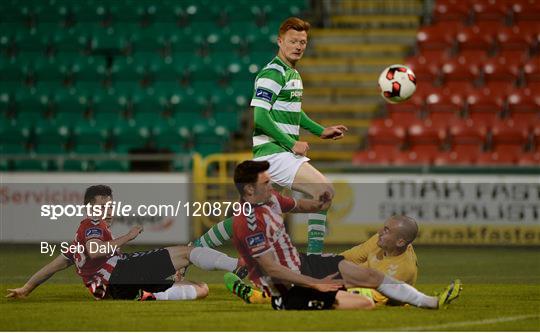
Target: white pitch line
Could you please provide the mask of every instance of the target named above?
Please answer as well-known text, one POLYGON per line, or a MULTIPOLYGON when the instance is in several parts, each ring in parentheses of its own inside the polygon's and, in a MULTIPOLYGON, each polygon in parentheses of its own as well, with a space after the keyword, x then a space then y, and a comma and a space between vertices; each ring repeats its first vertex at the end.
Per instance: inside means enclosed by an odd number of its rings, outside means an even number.
POLYGON ((531 318, 540 317, 539 313, 532 315, 524 315, 508 317, 496 318, 480 320, 472 321, 466 321, 451 323, 437 325, 423 326, 419 326, 400 328, 395 328, 386 329, 384 330, 396 331, 394 330, 405 331, 417 331, 434 330, 448 328, 461 327, 471 325, 486 325, 499 323, 504 322, 517 321, 531 318))

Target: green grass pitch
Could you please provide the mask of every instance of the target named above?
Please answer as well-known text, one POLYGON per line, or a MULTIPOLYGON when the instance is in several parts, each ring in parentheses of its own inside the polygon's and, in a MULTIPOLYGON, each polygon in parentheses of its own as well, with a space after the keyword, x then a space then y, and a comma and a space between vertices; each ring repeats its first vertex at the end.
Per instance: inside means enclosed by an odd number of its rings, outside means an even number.
MULTIPOLYGON (((0 330, 81 331, 206 331, 210 330, 235 331, 296 331, 371 331, 375 330, 392 331, 406 330, 453 331, 540 331, 540 253, 537 248, 453 247, 418 247, 419 267, 418 288, 428 294, 442 288, 453 278, 460 277, 465 285, 460 298, 447 309, 438 311, 418 309, 411 307, 381 307, 371 311, 320 311, 316 312, 276 311, 265 305, 247 305, 228 293, 222 284, 222 272, 204 272, 192 267, 187 274, 189 279, 208 282, 210 286, 210 294, 207 299, 196 301, 145 302, 104 300, 95 302, 84 287, 72 267, 58 274, 24 300, 7 300, 3 297, 0 303, 0 330)), ((0 245, 0 286, 2 290, 22 285, 28 276, 50 259, 39 253, 39 245, 28 246, 0 245)), ((330 247, 331 251, 339 251, 347 247, 330 247)), ((232 253, 229 247, 225 252, 232 253)))

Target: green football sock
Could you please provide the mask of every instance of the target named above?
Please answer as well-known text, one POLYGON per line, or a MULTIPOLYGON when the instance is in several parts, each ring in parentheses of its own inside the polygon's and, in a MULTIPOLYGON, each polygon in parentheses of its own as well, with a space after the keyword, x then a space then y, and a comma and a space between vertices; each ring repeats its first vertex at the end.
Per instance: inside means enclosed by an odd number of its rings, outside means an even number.
POLYGON ((327 210, 321 211, 315 214, 309 214, 308 227, 308 243, 307 254, 321 254, 323 251, 325 232, 326 234, 326 224, 327 210))
POLYGON ((202 247, 215 248, 221 246, 225 242, 232 238, 232 218, 228 218, 215 225, 211 228, 203 235, 201 237, 194 241, 193 245, 196 247, 202 247))

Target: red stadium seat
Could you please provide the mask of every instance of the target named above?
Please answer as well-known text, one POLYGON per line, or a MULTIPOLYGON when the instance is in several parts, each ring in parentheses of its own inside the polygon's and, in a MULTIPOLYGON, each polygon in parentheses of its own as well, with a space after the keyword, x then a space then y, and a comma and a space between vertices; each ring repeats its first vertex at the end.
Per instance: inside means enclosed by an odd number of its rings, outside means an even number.
POLYGON ((425 154, 420 154, 414 151, 407 151, 403 152, 400 152, 394 155, 392 159, 392 164, 397 166, 408 165, 424 165, 431 164, 432 160, 432 156, 425 154))
POLYGON ((521 21, 516 23, 515 22, 515 26, 519 28, 520 32, 524 35, 530 37, 533 42, 534 43, 538 43, 538 42, 540 38, 540 21, 521 21))
POLYGON ((435 127, 440 127, 447 126, 458 120, 464 104, 463 98, 457 94, 450 95, 438 93, 432 93, 426 97, 426 110, 428 114, 428 118, 435 127))
POLYGON ((364 151, 360 151, 355 154, 353 158, 353 164, 358 165, 390 165, 390 159, 388 154, 381 155, 376 152, 372 150, 366 150, 364 151))
POLYGON ((441 152, 433 159, 433 164, 438 166, 451 165, 468 165, 473 164, 473 156, 461 154, 455 151, 451 151, 449 152, 441 152))
POLYGON ((406 133, 404 128, 400 126, 395 126, 391 120, 373 122, 368 131, 368 141, 371 150, 384 154, 385 152, 394 151, 398 151, 405 142, 406 133))
POLYGON ((441 60, 437 59, 433 59, 429 61, 425 56, 422 55, 407 59, 405 63, 415 74, 417 81, 428 82, 434 82, 439 76, 439 64, 441 60))
POLYGON ((397 125, 407 127, 413 122, 418 120, 422 111, 424 102, 422 94, 414 94, 409 100, 403 103, 395 104, 387 104, 386 108, 389 118, 397 125))
POLYGON ((426 50, 448 50, 453 46, 454 34, 443 27, 437 26, 423 26, 417 33, 416 38, 418 49, 422 54, 426 50))
POLYGON ((444 86, 454 93, 465 92, 473 89, 474 83, 478 78, 480 72, 478 66, 474 64, 465 64, 463 58, 458 58, 447 62, 442 65, 442 70, 444 86))
POLYGON ((509 83, 515 83, 519 76, 520 68, 515 64, 509 63, 506 57, 500 57, 496 58, 492 58, 485 62, 482 68, 483 70, 485 83, 489 83, 495 81, 503 81, 509 83))
POLYGON ((419 156, 428 158, 430 161, 439 152, 439 148, 446 138, 446 132, 445 128, 437 128, 429 121, 418 121, 410 126, 408 130, 408 140, 410 148, 410 151, 414 152, 419 156))
POLYGON ((532 36, 525 34, 521 32, 518 26, 514 26, 510 27, 505 27, 499 30, 496 36, 499 52, 499 56, 505 57, 508 59, 515 59, 522 61, 528 57, 530 49, 534 46, 534 41, 532 36))
POLYGON ((449 129, 449 133, 452 150, 464 158, 471 158, 482 151, 487 135, 487 127, 484 125, 479 125, 470 120, 466 120, 461 122, 451 125, 449 129))
POLYGON ((523 166, 535 166, 540 165, 540 152, 528 152, 523 154, 518 157, 517 164, 523 166))
POLYGON ((514 21, 518 23, 518 24, 525 21, 536 22, 540 22, 540 3, 536 2, 528 2, 517 1, 513 4, 512 8, 514 21))
POLYGON ((530 89, 532 84, 536 84, 540 83, 540 56, 538 56, 531 59, 525 64, 523 69, 525 80, 530 89))
POLYGON ((507 101, 509 116, 516 125, 526 127, 530 127, 536 124, 540 124, 540 97, 537 95, 533 95, 529 89, 515 90, 508 96, 507 101))
POLYGON ((489 81, 491 82, 487 82, 483 90, 483 91, 488 92, 492 96, 501 98, 505 99, 510 93, 516 89, 515 84, 511 82, 499 81, 489 81))
POLYGON ((438 92, 442 89, 439 87, 434 86, 431 82, 427 82, 417 81, 416 90, 414 95, 412 96, 414 97, 417 95, 422 96, 422 98, 434 92, 438 92))
POLYGON ((437 1, 433 12, 434 20, 437 22, 454 21, 463 22, 467 21, 470 15, 470 6, 463 1, 453 0, 448 0, 444 1, 437 1))
POLYGON ((483 22, 492 22, 502 24, 504 20, 508 14, 509 9, 506 3, 502 2, 492 1, 477 1, 473 3, 472 10, 474 19, 477 24, 483 22))
POLYGON ((470 50, 463 50, 458 54, 458 58, 462 61, 463 61, 463 64, 480 64, 487 60, 489 58, 488 51, 486 50, 478 50, 472 49, 470 50))
POLYGON ((497 152, 486 152, 479 155, 476 159, 476 165, 512 165, 516 163, 517 159, 514 155, 510 155, 500 154, 497 152))
POLYGON ((537 151, 540 151, 540 124, 536 123, 534 127, 532 132, 533 138, 533 143, 535 146, 537 151))
POLYGON ((477 50, 490 51, 493 47, 493 36, 495 32, 487 33, 485 31, 481 31, 478 26, 473 26, 464 29, 459 32, 456 36, 457 41, 460 52, 467 50, 477 50))
POLYGON ((494 124, 491 129, 493 150, 501 156, 514 156, 517 160, 517 156, 522 153, 524 147, 527 142, 528 136, 527 128, 516 125, 511 121, 501 121, 494 124))
POLYGON ((487 91, 477 91, 470 93, 467 97, 467 103, 468 117, 477 124, 489 126, 498 119, 503 109, 503 98, 499 96, 493 96, 487 91))

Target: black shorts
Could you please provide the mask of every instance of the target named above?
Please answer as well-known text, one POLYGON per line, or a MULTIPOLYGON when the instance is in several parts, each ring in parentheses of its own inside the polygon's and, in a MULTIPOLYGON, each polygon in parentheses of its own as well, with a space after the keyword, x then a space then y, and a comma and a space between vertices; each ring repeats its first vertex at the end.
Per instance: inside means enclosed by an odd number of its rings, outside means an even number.
POLYGON ((109 292, 113 299, 135 299, 140 289, 150 292, 158 292, 163 291, 171 287, 174 282, 175 269, 171 260, 168 250, 164 249, 149 250, 151 251, 129 253, 122 259, 118 260, 109 280, 109 292))
MULTIPOLYGON (((309 288, 294 286, 281 296, 272 298, 272 305, 274 309, 297 310, 318 310, 331 309, 335 302, 337 291, 329 292, 322 292, 309 288)), ((339 272, 338 264, 345 258, 343 256, 331 254, 315 255, 308 255, 300 253, 301 265, 301 273, 314 278, 321 279, 327 276, 339 272)), ((338 274, 335 278, 340 279, 342 275, 338 274)))

